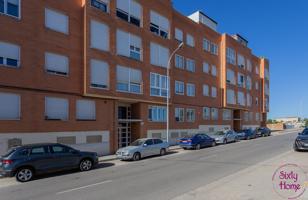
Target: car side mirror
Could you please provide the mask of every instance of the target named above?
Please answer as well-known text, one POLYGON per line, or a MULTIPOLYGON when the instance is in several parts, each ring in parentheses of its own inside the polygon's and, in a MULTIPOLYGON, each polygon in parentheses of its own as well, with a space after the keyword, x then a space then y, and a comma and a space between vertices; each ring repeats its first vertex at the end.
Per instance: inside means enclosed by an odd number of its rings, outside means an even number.
POLYGON ((298 135, 301 135, 303 133, 299 132, 298 135))

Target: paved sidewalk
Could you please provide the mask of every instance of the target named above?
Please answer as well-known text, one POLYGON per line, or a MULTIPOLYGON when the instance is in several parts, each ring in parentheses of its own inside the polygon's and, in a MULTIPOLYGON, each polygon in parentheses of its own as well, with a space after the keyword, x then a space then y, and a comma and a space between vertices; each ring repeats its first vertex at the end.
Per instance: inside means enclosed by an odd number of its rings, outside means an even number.
MULTIPOLYGON (((281 166, 285 164, 296 164, 302 168, 307 175, 308 171, 308 152, 298 152, 290 151, 285 153, 271 159, 258 164, 226 177, 216 181, 212 183, 201 187, 179 196, 172 200, 226 200, 276 200, 283 199, 274 191, 272 183, 272 177, 276 170, 281 166)), ((308 199, 308 191, 307 191, 298 199, 308 199)))

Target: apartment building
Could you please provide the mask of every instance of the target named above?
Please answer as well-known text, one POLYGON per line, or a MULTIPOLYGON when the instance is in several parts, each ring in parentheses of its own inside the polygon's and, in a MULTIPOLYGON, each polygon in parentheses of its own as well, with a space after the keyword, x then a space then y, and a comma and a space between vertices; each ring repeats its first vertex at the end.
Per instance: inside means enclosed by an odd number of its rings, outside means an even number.
POLYGON ((58 0, 1 0, 0 6, 0 154, 15 145, 39 142, 59 142, 84 150, 95 151, 102 155, 110 154, 120 147, 126 146, 135 139, 143 137, 157 137, 166 139, 167 98, 169 98, 170 143, 175 143, 177 139, 186 135, 202 131, 209 132, 231 128, 237 130, 248 127, 257 127, 265 124, 267 113, 269 109, 269 60, 253 55, 246 39, 239 35, 220 34, 217 30, 217 22, 198 10, 188 17, 174 10, 171 0, 68 0, 64 1, 58 0), (170 63, 170 77, 167 77, 168 60, 171 54, 183 41, 184 46, 176 52, 170 63))

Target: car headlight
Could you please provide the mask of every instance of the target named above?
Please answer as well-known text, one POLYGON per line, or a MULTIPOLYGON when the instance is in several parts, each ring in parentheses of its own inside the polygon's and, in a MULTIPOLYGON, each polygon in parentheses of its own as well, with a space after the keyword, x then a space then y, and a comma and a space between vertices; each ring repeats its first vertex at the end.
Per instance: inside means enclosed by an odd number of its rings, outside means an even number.
POLYGON ((130 153, 126 151, 127 152, 123 152, 122 155, 126 156, 130 155, 130 153))

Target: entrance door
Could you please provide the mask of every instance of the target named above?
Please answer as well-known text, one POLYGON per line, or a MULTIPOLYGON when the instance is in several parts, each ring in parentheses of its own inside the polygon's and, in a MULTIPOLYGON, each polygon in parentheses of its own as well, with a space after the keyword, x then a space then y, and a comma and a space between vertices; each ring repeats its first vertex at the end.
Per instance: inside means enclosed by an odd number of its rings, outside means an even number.
POLYGON ((118 106, 118 146, 119 148, 128 146, 131 142, 131 121, 130 123, 131 115, 131 109, 130 105, 126 105, 128 106, 118 106))
POLYGON ((233 117, 233 129, 236 131, 240 131, 241 129, 241 111, 239 110, 234 110, 233 117))

